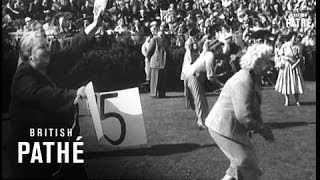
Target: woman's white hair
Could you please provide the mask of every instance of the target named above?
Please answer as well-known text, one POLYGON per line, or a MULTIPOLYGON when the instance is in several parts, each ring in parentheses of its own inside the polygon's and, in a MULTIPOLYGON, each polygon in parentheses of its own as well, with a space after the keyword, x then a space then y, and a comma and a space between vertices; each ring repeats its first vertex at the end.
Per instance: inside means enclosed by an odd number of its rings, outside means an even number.
POLYGON ((241 58, 240 61, 240 65, 242 69, 253 69, 258 61, 271 59, 270 58, 272 53, 273 53, 273 49, 272 46, 262 43, 255 43, 248 47, 245 53, 241 58))
POLYGON ((23 62, 24 62, 28 61, 32 54, 33 47, 35 46, 36 40, 36 39, 40 38, 44 38, 43 34, 39 31, 32 31, 24 33, 24 34, 20 40, 19 58, 18 62, 18 66, 23 62))

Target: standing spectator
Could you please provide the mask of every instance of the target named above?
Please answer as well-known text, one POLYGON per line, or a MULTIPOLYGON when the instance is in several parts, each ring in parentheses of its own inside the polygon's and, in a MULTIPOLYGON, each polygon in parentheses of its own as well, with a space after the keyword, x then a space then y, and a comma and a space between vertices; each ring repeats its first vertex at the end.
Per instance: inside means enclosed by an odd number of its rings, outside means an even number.
POLYGON ((317 79, 316 78, 316 73, 315 75, 316 69, 316 41, 315 32, 313 29, 309 29, 307 32, 306 36, 303 38, 301 42, 303 46, 303 54, 305 58, 306 68, 307 69, 306 73, 307 73, 305 77, 308 79, 313 80, 317 79))
POLYGON ((31 31, 31 27, 32 21, 30 17, 26 17, 25 20, 25 24, 23 28, 24 31, 26 32, 31 31))
POLYGON ((131 32, 130 30, 132 38, 133 39, 135 43, 141 44, 145 42, 141 42, 144 41, 144 37, 146 34, 144 26, 142 25, 141 24, 138 19, 134 19, 133 22, 133 26, 131 28, 131 32))
POLYGON ((300 48, 296 45, 296 41, 297 33, 295 32, 290 32, 287 36, 287 42, 286 42, 282 45, 279 54, 280 52, 281 60, 281 65, 275 87, 275 90, 285 96, 285 106, 289 106, 289 97, 290 93, 295 95, 296 103, 297 106, 300 106, 299 98, 299 94, 303 94, 303 88, 304 82, 300 66, 300 63, 302 63, 302 56, 300 48))
POLYGON ((148 91, 150 91, 150 70, 151 72, 150 67, 150 60, 148 59, 147 52, 150 41, 150 40, 152 37, 151 33, 150 36, 147 37, 141 48, 141 51, 143 55, 145 58, 145 64, 144 68, 145 72, 145 77, 147 78, 145 78, 147 86, 148 91))
POLYGON ((174 68, 173 72, 174 70, 175 83, 174 83, 179 90, 180 90, 183 84, 183 83, 181 80, 181 74, 182 66, 184 59, 185 51, 186 51, 184 47, 185 41, 184 36, 180 35, 178 35, 176 39, 175 45, 172 54, 172 59, 174 68))
POLYGON ((118 20, 118 25, 115 27, 114 32, 116 32, 119 36, 120 43, 121 42, 125 42, 126 39, 129 38, 130 33, 127 26, 125 24, 124 18, 122 17, 121 16, 118 20))
POLYGON ((273 141, 274 137, 271 130, 265 126, 261 118, 260 112, 261 98, 261 89, 259 81, 261 76, 269 66, 270 58, 272 47, 264 44, 256 44, 248 48, 246 54, 242 57, 240 62, 242 69, 230 78, 226 83, 218 99, 211 110, 207 118, 205 123, 208 128, 210 134, 215 142, 230 161, 230 165, 226 172, 226 173, 222 180, 242 179, 245 180, 258 180, 262 173, 258 166, 257 156, 249 136, 253 131, 258 133, 268 141, 273 141))
POLYGON ((149 45, 147 49, 147 57, 150 61, 151 76, 150 77, 150 96, 153 97, 163 98, 165 97, 166 89, 166 65, 168 50, 168 44, 169 44, 166 40, 164 36, 164 29, 159 30, 159 26, 156 21, 153 21, 150 26, 150 30, 153 36, 150 41, 149 45))

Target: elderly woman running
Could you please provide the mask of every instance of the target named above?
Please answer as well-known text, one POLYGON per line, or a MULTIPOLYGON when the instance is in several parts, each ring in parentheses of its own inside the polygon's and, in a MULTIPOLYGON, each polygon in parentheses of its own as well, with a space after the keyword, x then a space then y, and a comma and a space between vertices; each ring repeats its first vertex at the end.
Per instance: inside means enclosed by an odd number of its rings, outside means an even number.
POLYGON ((256 132, 269 141, 273 141, 274 139, 272 132, 269 128, 265 126, 261 118, 260 113, 261 96, 260 89, 259 77, 264 74, 270 65, 270 55, 273 48, 265 44, 254 44, 248 48, 247 51, 241 59, 240 64, 242 69, 232 76, 225 84, 217 101, 210 112, 205 123, 212 137, 223 153, 227 156, 230 161, 230 165, 226 172, 226 174, 222 180, 230 180, 234 179, 249 180, 258 180, 262 173, 258 166, 258 163, 254 148, 250 141, 251 132, 256 132))

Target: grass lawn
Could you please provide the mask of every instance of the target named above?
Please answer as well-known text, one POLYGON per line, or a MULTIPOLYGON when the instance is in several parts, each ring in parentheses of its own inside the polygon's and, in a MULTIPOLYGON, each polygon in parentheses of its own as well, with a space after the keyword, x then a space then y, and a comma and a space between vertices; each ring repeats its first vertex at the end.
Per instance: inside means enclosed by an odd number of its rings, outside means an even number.
MULTIPOLYGON (((144 146, 113 151, 107 151, 105 147, 97 144, 92 122, 85 105, 82 104, 80 112, 81 116, 80 121, 82 134, 85 144, 85 167, 90 178, 108 178, 116 179, 120 178, 129 179, 204 179, 219 180, 224 174, 229 165, 229 161, 215 144, 207 131, 200 131, 195 127, 196 118, 195 113, 191 110, 184 109, 183 93, 179 92, 170 92, 166 94, 170 97, 163 99, 156 99, 150 98, 148 94, 141 94, 141 100, 148 144, 144 146)), ((252 140, 260 160, 260 166, 264 173, 262 180, 312 180, 316 179, 316 82, 306 82, 305 94, 301 98, 302 106, 298 107, 294 106, 284 107, 284 97, 275 92, 273 88, 266 88, 262 91, 263 99, 261 110, 264 121, 272 127, 276 138, 275 142, 271 144, 265 141, 258 135, 254 135, 252 140)), ((210 108, 218 98, 208 92, 207 96, 210 108)), ((291 103, 293 104, 295 98, 291 97, 291 103)))
MULTIPOLYGON (((169 92, 167 99, 151 99, 148 94, 141 94, 141 100, 148 144, 143 146, 113 151, 109 151, 104 147, 97 144, 92 121, 84 103, 81 104, 80 117, 81 134, 85 143, 85 165, 89 178, 117 179, 121 178, 126 179, 203 179, 220 180, 230 163, 213 141, 207 131, 200 131, 195 127, 196 117, 194 112, 184 108, 183 94, 179 92, 169 92)), ((301 97, 302 107, 290 106, 284 108, 284 97, 277 93, 271 88, 267 88, 262 91, 263 103, 261 108, 263 120, 272 127, 276 138, 275 142, 271 144, 266 142, 258 135, 254 135, 252 140, 260 160, 260 166, 264 173, 262 180, 316 180, 316 82, 306 82, 305 94, 301 97)), ((6 143, 7 139, 8 120, 4 120, 2 124, 2 178, 8 177, 11 172, 6 159, 7 155, 6 143)), ((211 107, 218 97, 208 93, 209 106, 211 107)))

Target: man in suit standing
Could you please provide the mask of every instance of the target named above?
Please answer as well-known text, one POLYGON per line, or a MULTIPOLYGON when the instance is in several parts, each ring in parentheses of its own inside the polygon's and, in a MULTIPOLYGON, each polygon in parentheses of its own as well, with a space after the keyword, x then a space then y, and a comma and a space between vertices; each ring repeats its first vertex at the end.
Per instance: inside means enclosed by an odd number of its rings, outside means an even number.
POLYGON ((150 23, 150 30, 153 36, 150 40, 150 41, 147 46, 147 57, 150 62, 150 96, 153 97, 165 98, 166 88, 166 64, 168 53, 168 49, 169 43, 165 37, 164 30, 163 26, 159 31, 159 26, 156 21, 154 21, 150 23))

